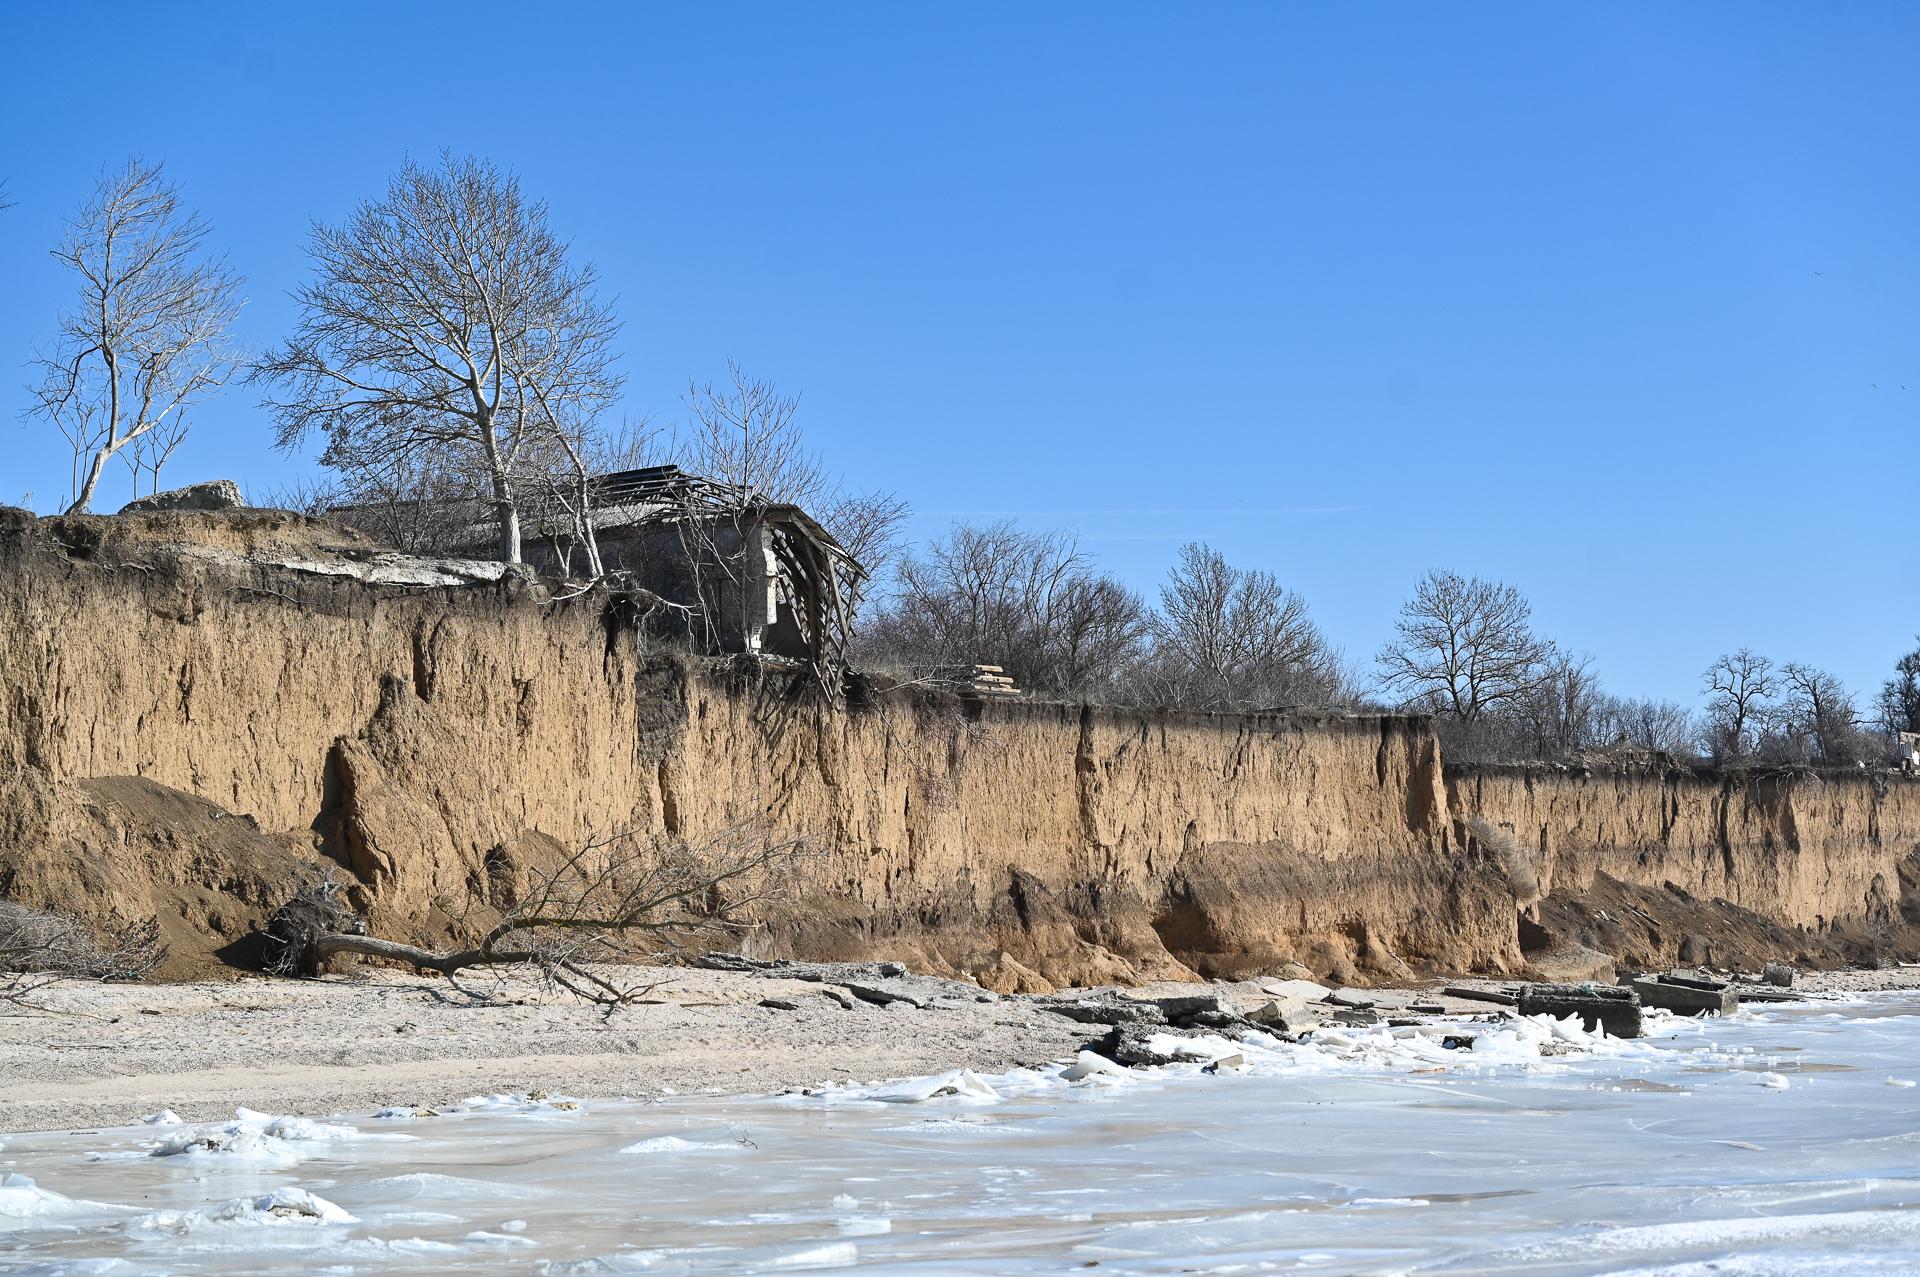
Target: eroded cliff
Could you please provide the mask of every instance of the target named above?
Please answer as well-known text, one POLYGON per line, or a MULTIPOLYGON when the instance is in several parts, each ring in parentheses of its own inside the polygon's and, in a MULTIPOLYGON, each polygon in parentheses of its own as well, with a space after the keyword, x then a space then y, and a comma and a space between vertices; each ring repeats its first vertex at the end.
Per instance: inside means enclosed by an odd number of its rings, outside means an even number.
POLYGON ((631 603, 600 593, 566 597, 497 564, 425 562, 382 553, 339 526, 270 511, 40 520, 0 510, 0 892, 101 917, 160 915, 183 972, 217 954, 241 960, 259 918, 317 866, 335 865, 381 932, 431 943, 470 927, 470 905, 500 902, 586 837, 624 829, 697 839, 749 821, 810 836, 822 852, 800 864, 750 943, 763 952, 834 958, 886 956, 1008 987, 1273 971, 1291 960, 1343 981, 1428 968, 1512 972, 1525 963, 1515 899, 1503 869, 1456 822, 1470 808, 1547 840, 1556 899, 1605 873, 1725 896, 1786 924, 1814 927, 1899 907, 1898 854, 1920 826, 1913 789, 1864 809, 1847 800, 1761 793, 1732 806, 1602 783, 1564 793, 1493 774, 1446 784, 1432 730, 1417 716, 1213 716, 958 700, 921 691, 866 691, 839 705, 785 676, 689 661, 650 645, 631 603))
POLYGON ((1538 765, 1456 770, 1449 775, 1449 800, 1457 815, 1481 813, 1533 850, 1545 897, 1530 917, 1551 930, 1648 966, 1679 961, 1690 936, 1708 936, 1718 962, 1797 955, 1807 962, 1856 961, 1911 951, 1920 874, 1920 785, 1882 773, 1747 769, 1708 771, 1646 763, 1592 768, 1538 765))

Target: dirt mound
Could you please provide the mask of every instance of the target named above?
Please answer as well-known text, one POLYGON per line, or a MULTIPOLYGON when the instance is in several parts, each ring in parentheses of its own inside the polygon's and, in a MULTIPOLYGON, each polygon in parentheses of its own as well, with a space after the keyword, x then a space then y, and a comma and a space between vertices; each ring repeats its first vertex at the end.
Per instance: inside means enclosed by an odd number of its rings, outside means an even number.
MULTIPOLYGON (((1920 939, 1920 898, 1910 893, 1905 914, 1872 922, 1855 919, 1821 931, 1789 926, 1725 900, 1702 900, 1672 882, 1656 888, 1626 883, 1599 872, 1576 892, 1549 894, 1520 926, 1522 946, 1529 955, 1572 942, 1610 954, 1629 969, 1652 970, 1699 964, 1757 972, 1769 961, 1784 961, 1803 968, 1877 966, 1896 955, 1913 952, 1920 939)), ((1913 876, 1920 879, 1920 861, 1917 857, 1913 876)))
POLYGON ((255 934, 268 914, 319 861, 307 838, 263 832, 250 817, 237 816, 204 799, 137 777, 103 777, 75 782, 55 782, 39 769, 25 768, 0 783, 0 896, 109 925, 155 918, 170 955, 157 974, 167 979, 188 979, 255 965, 255 934))

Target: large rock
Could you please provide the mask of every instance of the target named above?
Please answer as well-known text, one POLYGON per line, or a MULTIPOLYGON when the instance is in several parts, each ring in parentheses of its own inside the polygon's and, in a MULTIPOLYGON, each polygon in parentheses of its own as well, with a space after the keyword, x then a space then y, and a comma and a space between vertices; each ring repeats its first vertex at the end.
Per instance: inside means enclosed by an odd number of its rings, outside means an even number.
POLYGON ((1630 986, 1643 1005, 1667 1010, 1684 1015, 1730 1015, 1738 1009, 1738 995, 1729 984, 1666 975, 1632 979, 1630 986))
POLYGON ((1290 1036, 1296 1036, 1318 1027, 1320 1019, 1310 1011, 1304 1002, 1296 999, 1284 1000, 1273 1000, 1248 1013, 1247 1019, 1264 1029, 1290 1036))
POLYGON ((1551 983, 1613 983, 1618 976, 1614 959, 1609 955, 1576 943, 1567 943, 1548 950, 1528 954, 1528 964, 1540 980, 1551 983))
POLYGON ((246 503, 237 484, 233 480, 221 479, 191 485, 158 493, 129 502, 120 509, 120 514, 172 511, 216 511, 246 508, 246 503))
POLYGON ((1605 1030, 1610 1036, 1633 1039, 1642 1035, 1641 1010, 1638 998, 1632 989, 1594 985, 1530 984, 1521 989, 1517 1006, 1519 1013, 1524 1016, 1545 1015, 1557 1018, 1578 1015, 1587 1031, 1605 1030))

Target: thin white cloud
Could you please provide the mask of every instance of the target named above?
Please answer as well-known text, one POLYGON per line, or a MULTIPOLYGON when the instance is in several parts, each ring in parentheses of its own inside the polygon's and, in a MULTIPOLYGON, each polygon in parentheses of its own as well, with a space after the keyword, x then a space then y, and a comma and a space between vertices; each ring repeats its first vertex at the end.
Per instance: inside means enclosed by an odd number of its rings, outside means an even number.
POLYGON ((1175 516, 1182 517, 1227 515, 1264 517, 1290 515, 1323 515, 1361 511, 1368 507, 1357 505, 1318 506, 1265 508, 1212 507, 1200 508, 1136 508, 1057 510, 989 510, 915 511, 914 518, 967 518, 1042 517, 1053 518, 1175 516))

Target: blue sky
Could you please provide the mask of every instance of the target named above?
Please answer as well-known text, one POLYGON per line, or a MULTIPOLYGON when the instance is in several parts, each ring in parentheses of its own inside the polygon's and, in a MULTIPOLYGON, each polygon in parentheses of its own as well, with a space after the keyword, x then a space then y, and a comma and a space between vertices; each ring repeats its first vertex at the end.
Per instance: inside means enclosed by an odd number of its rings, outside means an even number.
MULTIPOLYGON (((1859 3, 807 6, 0 5, 0 167, 16 205, 0 219, 0 499, 50 507, 65 489, 64 444, 20 420, 28 362, 68 292, 46 250, 103 165, 137 154, 163 160, 249 281, 244 340, 264 348, 288 327, 308 219, 338 220, 406 157, 471 150, 514 168, 602 273, 626 320, 627 411, 672 421, 687 377, 716 375, 729 357, 803 395, 811 439, 856 485, 894 489, 917 509, 915 535, 1004 511, 1036 526, 1066 526, 1128 583, 1149 591, 1187 538, 1279 573, 1350 656, 1370 659, 1419 573, 1440 566, 1507 579, 1531 597, 1542 632, 1592 656, 1614 691, 1691 700, 1708 661, 1739 645, 1824 665, 1866 691, 1920 631, 1920 516, 1913 497, 1920 396, 1920 5, 1859 3)), ((310 464, 281 454, 244 387, 207 406, 168 480, 230 476, 263 488, 310 464)), ((116 467, 101 505, 124 500, 116 467)))

